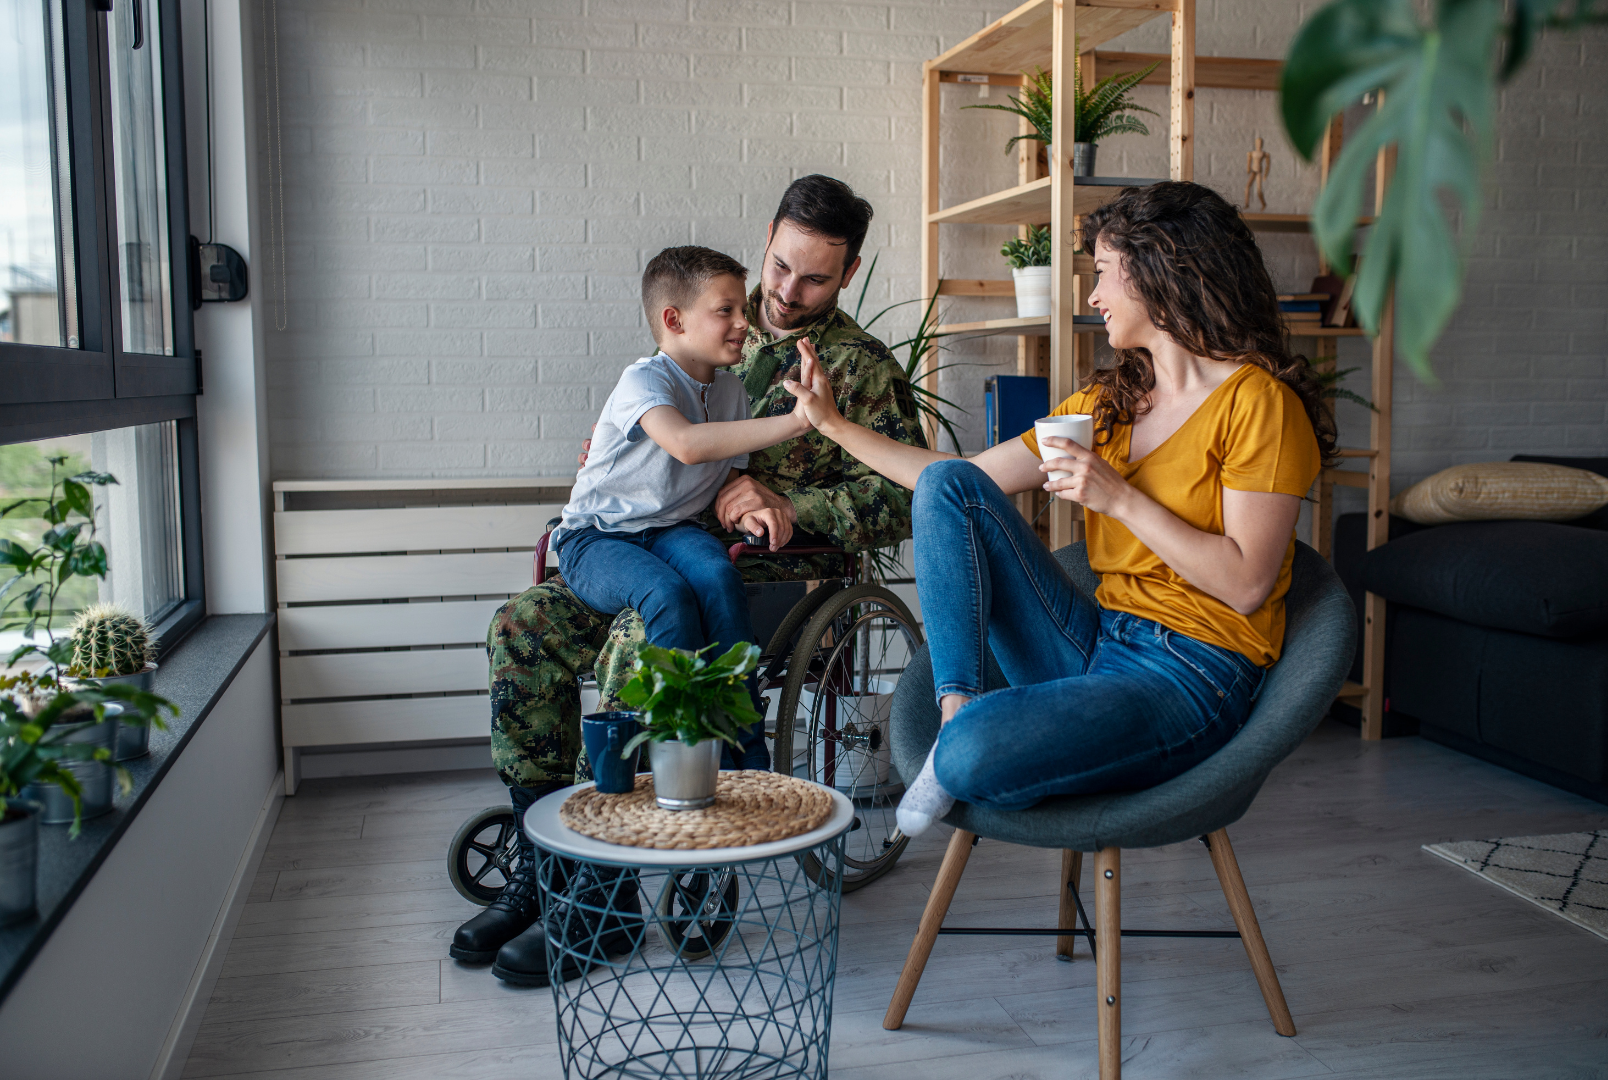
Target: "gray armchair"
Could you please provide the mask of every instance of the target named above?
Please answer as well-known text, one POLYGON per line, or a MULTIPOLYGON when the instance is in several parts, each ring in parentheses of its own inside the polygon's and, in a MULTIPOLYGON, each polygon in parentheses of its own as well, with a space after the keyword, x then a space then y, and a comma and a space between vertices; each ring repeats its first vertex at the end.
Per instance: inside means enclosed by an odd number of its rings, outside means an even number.
MULTIPOLYGON (((1238 931, 1176 932, 1177 936, 1241 936, 1277 1031, 1287 1037, 1296 1034, 1225 830, 1244 814, 1273 767, 1296 749, 1324 717, 1349 668, 1355 645, 1355 613, 1333 569, 1310 548, 1297 542, 1287 606, 1282 658, 1270 671, 1247 723, 1222 750, 1186 773, 1154 787, 1138 791, 1049 799, 1026 811, 1010 812, 958 803, 944 821, 956 827, 883 1025, 890 1030, 900 1028, 977 836, 1063 851, 1063 881, 1056 930, 1023 932, 1057 935, 1059 954, 1070 958, 1076 936, 1086 936, 1097 963, 1101 1080, 1115 1080, 1120 1074, 1120 849, 1163 846, 1197 838, 1206 843, 1238 931), (1094 852, 1096 927, 1089 926, 1077 891, 1084 852, 1094 852)), ((892 705, 891 739, 894 762, 903 777, 918 773, 940 727, 928 655, 924 646, 902 674, 892 705)), ((1092 596, 1099 579, 1089 568, 1083 543, 1057 550, 1055 556, 1079 590, 1092 596)), ((989 689, 1007 685, 990 657, 989 689)))

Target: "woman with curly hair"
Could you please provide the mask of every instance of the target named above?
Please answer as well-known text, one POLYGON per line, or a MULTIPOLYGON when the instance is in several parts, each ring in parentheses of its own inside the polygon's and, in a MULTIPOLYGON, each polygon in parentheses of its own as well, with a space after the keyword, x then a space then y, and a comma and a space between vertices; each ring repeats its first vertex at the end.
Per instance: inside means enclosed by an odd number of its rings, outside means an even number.
POLYGON ((1274 289, 1254 238, 1233 207, 1205 186, 1175 181, 1129 190, 1082 220, 1081 246, 1093 255, 1098 284, 1088 300, 1103 315, 1116 361, 1053 412, 1094 416, 1093 450, 1064 439, 1045 440, 1060 456, 1043 463, 1032 430, 967 460, 904 444, 845 421, 807 346, 794 391, 815 428, 885 476, 913 490, 914 564, 943 726, 920 776, 910 781, 897 813, 901 830, 916 836, 956 801, 1021 810, 1048 796, 1149 787, 1184 772, 1222 747, 1248 718, 1267 669, 1280 657, 1299 503, 1334 450, 1334 425, 1308 363, 1290 353, 1274 289), (1084 507, 1090 567, 1102 578, 1094 603, 1080 595, 1008 497, 1036 486, 1084 507), (985 693, 985 654, 990 647, 1010 687, 985 693))

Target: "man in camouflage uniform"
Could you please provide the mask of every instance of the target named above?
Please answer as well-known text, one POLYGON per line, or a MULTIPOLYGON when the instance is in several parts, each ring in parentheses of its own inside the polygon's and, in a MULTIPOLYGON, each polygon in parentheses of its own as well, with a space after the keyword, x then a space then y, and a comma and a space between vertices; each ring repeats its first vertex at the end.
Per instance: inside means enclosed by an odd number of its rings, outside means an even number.
MULTIPOLYGON (((798 340, 813 341, 846 418, 900 441, 926 446, 908 378, 887 347, 858 326, 835 302, 859 266, 858 252, 872 209, 839 180, 810 175, 791 184, 768 231, 761 281, 745 309, 750 326, 741 361, 731 369, 746 384, 755 418, 791 412, 794 402, 782 381, 798 377, 798 340)), ((590 775, 581 748, 579 679, 595 671, 603 709, 618 707, 617 693, 629 677, 643 633, 641 618, 629 609, 611 617, 590 609, 554 574, 499 608, 487 635, 491 662, 492 756, 519 814, 545 792, 590 775)), ((899 543, 910 536, 909 493, 864 466, 815 431, 751 455, 746 474, 726 485, 702 520, 726 540, 742 515, 767 506, 788 513, 798 530, 855 553, 899 543)), ((460 929, 450 953, 460 959, 483 962, 495 954, 494 974, 518 985, 546 985, 543 931, 515 881, 495 906, 460 929)), ((743 556, 737 565, 747 581, 799 580, 840 574, 838 559, 743 556)))

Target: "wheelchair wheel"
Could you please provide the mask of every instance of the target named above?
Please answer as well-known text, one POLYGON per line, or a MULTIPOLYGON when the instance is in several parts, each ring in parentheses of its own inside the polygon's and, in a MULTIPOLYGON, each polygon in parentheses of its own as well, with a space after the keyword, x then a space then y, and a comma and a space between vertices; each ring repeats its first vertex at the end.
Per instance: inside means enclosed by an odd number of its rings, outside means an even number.
POLYGON ((510 878, 513 868, 519 857, 518 820, 510 805, 486 807, 472 816, 459 828, 450 845, 447 860, 450 881, 458 893, 475 904, 487 906, 495 901, 510 878))
POLYGON ((656 930, 664 945, 683 959, 692 960, 704 958, 716 950, 731 931, 738 904, 739 888, 736 875, 729 872, 711 873, 695 872, 668 876, 654 908, 659 917, 655 923, 656 930))
MULTIPOLYGON (((841 887, 845 893, 861 888, 891 870, 909 841, 897 829, 895 809, 904 784, 892 768, 889 728, 893 688, 922 639, 913 615, 896 595, 882 586, 861 583, 835 593, 819 607, 799 636, 778 706, 773 767, 836 788, 854 801, 856 821, 847 841, 841 887)), ((821 882, 826 871, 813 856, 801 856, 807 874, 821 882)))

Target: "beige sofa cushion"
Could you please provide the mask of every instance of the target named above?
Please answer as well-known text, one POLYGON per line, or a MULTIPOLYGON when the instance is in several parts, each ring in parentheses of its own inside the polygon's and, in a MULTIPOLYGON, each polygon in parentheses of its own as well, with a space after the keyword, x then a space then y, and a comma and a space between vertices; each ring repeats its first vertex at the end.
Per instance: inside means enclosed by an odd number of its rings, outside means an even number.
POLYGON ((1532 462, 1494 462, 1456 466, 1443 470, 1403 491, 1391 501, 1390 512, 1419 524, 1434 525, 1463 521, 1505 519, 1559 521, 1575 520, 1608 504, 1608 478, 1583 469, 1532 462))

